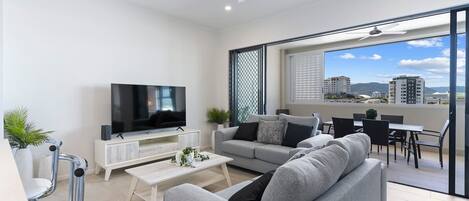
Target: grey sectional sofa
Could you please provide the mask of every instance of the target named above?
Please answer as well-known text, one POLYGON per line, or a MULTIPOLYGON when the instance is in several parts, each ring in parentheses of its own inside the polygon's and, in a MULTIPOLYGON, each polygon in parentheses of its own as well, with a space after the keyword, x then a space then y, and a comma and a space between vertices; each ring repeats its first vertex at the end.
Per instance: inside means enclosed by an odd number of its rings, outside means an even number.
MULTIPOLYGON (((310 200, 304 198, 312 198, 312 201, 386 201, 387 191, 386 192, 387 184, 385 167, 380 160, 367 158, 368 152, 370 146, 370 141, 366 134, 359 134, 344 140, 330 140, 325 148, 308 153, 302 158, 287 162, 278 169, 269 183, 262 197, 262 201, 297 200, 310 200), (342 161, 335 162, 335 158, 326 162, 327 158, 331 159, 331 153, 341 156, 342 161), (313 163, 313 167, 304 169, 303 166, 311 166, 313 163), (336 179, 329 179, 332 177, 336 179)), ((189 184, 185 184, 169 189, 165 194, 165 201, 226 201, 235 193, 256 179, 243 182, 216 193, 212 193, 202 188, 189 184)))
POLYGON ((239 127, 233 127, 229 128, 221 129, 215 132, 215 153, 235 159, 229 164, 263 173, 273 170, 283 164, 292 156, 299 151, 306 148, 321 146, 325 145, 330 140, 334 137, 330 135, 324 134, 320 134, 312 137, 299 143, 297 148, 286 147, 281 145, 265 144, 257 142, 238 140, 232 140, 238 128, 239 127))
POLYGON ((282 114, 278 115, 250 115, 247 120, 247 122, 258 122, 261 120, 271 121, 278 120, 304 125, 312 126, 313 128, 310 138, 298 143, 297 148, 294 148, 278 145, 239 140, 232 140, 238 128, 239 127, 234 127, 218 130, 215 134, 215 153, 217 154, 226 156, 235 159, 229 164, 263 173, 273 170, 286 162, 287 160, 301 149, 325 145, 325 144, 334 137, 328 135, 320 134, 321 132, 317 130, 319 122, 318 118, 312 116, 306 117, 287 115, 282 114))

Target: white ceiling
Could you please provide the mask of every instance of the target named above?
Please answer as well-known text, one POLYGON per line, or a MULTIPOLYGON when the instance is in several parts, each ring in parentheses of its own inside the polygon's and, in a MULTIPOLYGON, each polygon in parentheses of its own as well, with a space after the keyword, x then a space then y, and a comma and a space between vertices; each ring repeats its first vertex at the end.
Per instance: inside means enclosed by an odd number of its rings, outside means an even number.
POLYGON ((245 23, 286 10, 303 5, 316 2, 321 0, 128 0, 137 3, 141 5, 151 7, 151 8, 169 15, 195 22, 196 23, 214 28, 221 29, 231 26, 245 23), (233 9, 229 12, 226 12, 224 8, 227 5, 231 5, 233 9))

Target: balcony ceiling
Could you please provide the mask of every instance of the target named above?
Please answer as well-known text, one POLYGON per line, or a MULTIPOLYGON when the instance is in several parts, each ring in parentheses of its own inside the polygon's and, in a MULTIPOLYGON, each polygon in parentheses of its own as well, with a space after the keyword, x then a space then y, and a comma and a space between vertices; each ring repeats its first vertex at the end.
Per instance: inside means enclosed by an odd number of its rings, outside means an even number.
MULTIPOLYGON (((380 39, 386 39, 386 42, 390 42, 394 40, 398 41, 403 40, 408 40, 412 38, 412 33, 419 35, 414 33, 430 33, 437 35, 449 34, 449 30, 450 14, 440 14, 436 15, 398 22, 391 21, 366 27, 339 33, 322 36, 279 45, 277 46, 283 49, 288 49, 308 46, 328 44, 345 41, 356 41, 354 42, 370 45, 375 41, 382 42, 380 39), (356 34, 359 33, 368 32, 372 30, 374 26, 381 27, 387 26, 389 24, 396 24, 396 26, 387 30, 396 32, 401 31, 406 31, 408 34, 398 35, 384 35, 373 38, 371 38, 361 41, 358 40, 368 34, 356 34)), ((464 22, 464 13, 458 13, 458 22, 464 22)), ((430 37, 426 34, 425 37, 430 37)))
POLYGON ((156 10, 167 14, 173 16, 194 22, 203 25, 218 29, 222 29, 231 26, 248 22, 286 10, 308 4, 320 1, 321 0, 239 0, 128 0, 130 1, 156 10), (228 12, 224 10, 226 5, 231 5, 232 10, 228 12))

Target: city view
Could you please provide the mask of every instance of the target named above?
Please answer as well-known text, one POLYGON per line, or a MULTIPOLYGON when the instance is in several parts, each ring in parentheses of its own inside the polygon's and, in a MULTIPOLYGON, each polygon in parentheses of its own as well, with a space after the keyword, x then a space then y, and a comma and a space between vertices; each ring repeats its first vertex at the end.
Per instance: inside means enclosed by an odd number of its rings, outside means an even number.
MULTIPOLYGON (((419 40, 398 42, 394 43, 335 51, 325 52, 325 76, 323 87, 324 102, 351 103, 384 104, 449 104, 449 37, 437 37, 419 40)), ((458 66, 457 99, 460 100, 464 99, 464 44, 458 44, 458 66)))

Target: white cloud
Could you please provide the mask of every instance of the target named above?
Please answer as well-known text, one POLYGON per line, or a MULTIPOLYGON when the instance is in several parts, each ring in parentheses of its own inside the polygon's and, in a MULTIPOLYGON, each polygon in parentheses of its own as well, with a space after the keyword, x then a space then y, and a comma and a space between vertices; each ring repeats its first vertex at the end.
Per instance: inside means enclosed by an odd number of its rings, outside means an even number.
POLYGON ((343 59, 354 59, 355 57, 356 56, 350 53, 345 53, 339 56, 339 57, 343 59))
POLYGON ((449 67, 449 58, 445 57, 433 57, 435 58, 415 59, 406 59, 400 60, 399 64, 400 66, 413 68, 420 69, 444 69, 449 67))
MULTIPOLYGON (((405 59, 400 61, 399 64, 402 67, 410 68, 413 69, 424 70, 430 73, 435 74, 448 74, 450 70, 449 71, 450 59, 447 57, 433 57, 435 58, 415 59, 405 59)), ((465 59, 458 59, 457 64, 457 72, 460 74, 464 73, 465 59)))
POLYGON ((442 39, 440 38, 432 38, 428 39, 416 40, 408 41, 407 44, 414 47, 442 47, 443 45, 442 39))
POLYGON ((378 60, 382 59, 382 56, 378 54, 374 54, 371 56, 361 56, 360 59, 367 60, 378 60))
MULTIPOLYGON (((457 52, 457 57, 460 58, 465 58, 465 50, 461 49, 458 49, 457 52)), ((450 49, 448 48, 444 49, 442 52, 443 56, 448 57, 450 56, 450 49)))
POLYGON ((378 60, 382 59, 382 56, 378 54, 373 54, 372 56, 367 59, 374 60, 378 60))

